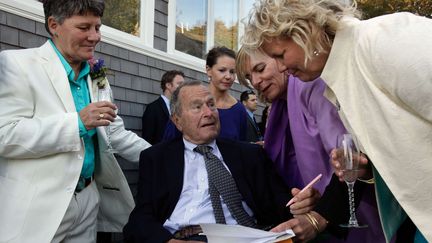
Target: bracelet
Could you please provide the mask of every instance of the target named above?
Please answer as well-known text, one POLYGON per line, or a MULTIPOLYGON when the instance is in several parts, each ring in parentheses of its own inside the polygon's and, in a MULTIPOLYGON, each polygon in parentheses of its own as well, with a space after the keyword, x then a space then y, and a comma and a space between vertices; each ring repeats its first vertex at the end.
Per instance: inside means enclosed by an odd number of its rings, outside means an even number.
POLYGON ((363 182, 369 184, 374 184, 375 182, 375 178, 368 179, 366 180, 358 178, 357 179, 358 181, 363 182))
POLYGON ((307 218, 308 220, 314 228, 315 229, 318 234, 319 232, 318 222, 317 219, 310 213, 306 213, 307 218))

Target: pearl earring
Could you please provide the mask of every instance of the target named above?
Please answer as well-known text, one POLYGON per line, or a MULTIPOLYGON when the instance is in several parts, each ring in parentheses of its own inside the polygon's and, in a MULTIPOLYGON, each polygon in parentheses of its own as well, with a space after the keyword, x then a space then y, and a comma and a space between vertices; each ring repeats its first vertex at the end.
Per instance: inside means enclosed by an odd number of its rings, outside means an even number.
POLYGON ((317 56, 321 53, 317 50, 314 50, 313 53, 314 56, 317 56))

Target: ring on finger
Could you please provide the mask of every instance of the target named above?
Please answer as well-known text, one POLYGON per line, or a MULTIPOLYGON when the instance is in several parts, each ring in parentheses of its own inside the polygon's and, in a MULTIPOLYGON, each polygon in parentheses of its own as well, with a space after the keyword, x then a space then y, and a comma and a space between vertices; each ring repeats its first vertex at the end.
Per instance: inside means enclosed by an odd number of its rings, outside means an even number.
POLYGON ((102 113, 100 113, 99 116, 99 118, 104 118, 105 115, 102 113))

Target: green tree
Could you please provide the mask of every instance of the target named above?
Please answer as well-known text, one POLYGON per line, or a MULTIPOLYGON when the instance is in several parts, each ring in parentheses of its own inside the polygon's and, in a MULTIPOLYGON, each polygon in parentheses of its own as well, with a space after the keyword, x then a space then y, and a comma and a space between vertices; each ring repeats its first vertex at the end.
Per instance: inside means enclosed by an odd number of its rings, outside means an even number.
POLYGON ((432 0, 357 0, 358 5, 359 9, 363 12, 363 18, 366 19, 386 14, 397 12, 409 12, 430 18, 432 18, 432 0))
POLYGON ((104 15, 102 18, 102 23, 113 28, 138 36, 139 35, 140 21, 140 0, 105 0, 105 8, 104 15))
POLYGON ((237 38, 238 28, 237 24, 235 24, 229 27, 226 26, 224 21, 220 20, 216 20, 215 23, 215 46, 225 46, 232 49, 236 50, 237 48, 237 38))
POLYGON ((201 24, 197 23, 197 24, 193 26, 189 29, 183 29, 177 25, 176 28, 176 33, 175 46, 176 50, 178 50, 200 58, 204 58, 205 54, 206 46, 205 48, 206 40, 206 36, 207 24, 201 24))

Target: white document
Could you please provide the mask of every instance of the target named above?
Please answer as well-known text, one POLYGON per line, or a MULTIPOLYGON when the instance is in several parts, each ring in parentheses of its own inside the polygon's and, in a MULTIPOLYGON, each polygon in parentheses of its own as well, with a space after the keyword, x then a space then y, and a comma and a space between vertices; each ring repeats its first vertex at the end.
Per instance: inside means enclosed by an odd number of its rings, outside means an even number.
POLYGON ((203 231, 202 235, 206 235, 207 239, 209 243, 263 243, 278 242, 284 240, 289 239, 295 236, 294 232, 290 229, 283 232, 276 233, 252 228, 239 225, 212 224, 200 224, 203 231))

